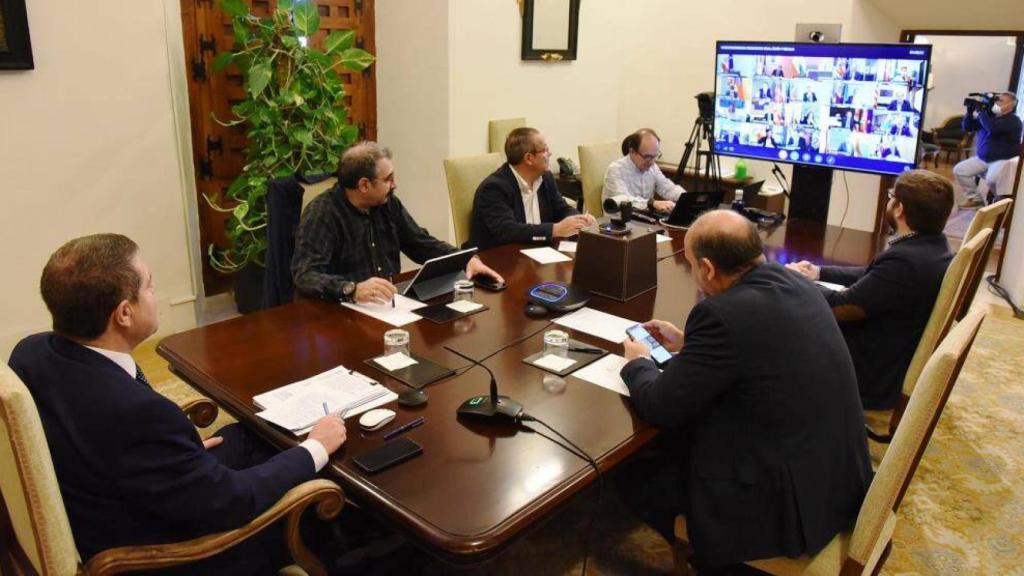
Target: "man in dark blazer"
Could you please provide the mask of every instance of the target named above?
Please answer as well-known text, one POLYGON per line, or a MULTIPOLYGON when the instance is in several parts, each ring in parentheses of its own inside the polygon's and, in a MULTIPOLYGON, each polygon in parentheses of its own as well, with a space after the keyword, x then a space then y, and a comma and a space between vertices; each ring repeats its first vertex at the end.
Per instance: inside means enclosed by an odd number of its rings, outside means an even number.
POLYGON ((550 151, 542 134, 534 128, 522 127, 512 131, 506 139, 505 148, 507 162, 483 181, 475 193, 472 215, 470 236, 466 245, 485 249, 495 246, 512 243, 548 242, 554 237, 569 237, 594 224, 594 218, 588 214, 581 215, 577 210, 567 204, 559 192, 549 168, 550 151))
POLYGON ((855 366, 863 406, 867 409, 890 409, 896 406, 900 397, 905 374, 930 316, 948 265, 952 258, 943 230, 953 205, 953 187, 948 179, 926 170, 913 170, 899 175, 886 207, 886 222, 895 235, 889 242, 889 248, 880 254, 866 267, 817 266, 807 261, 786 265, 809 278, 846 286, 841 291, 821 288, 840 325, 855 366))
MULTIPOLYGON (((40 415, 78 552, 85 561, 100 551, 119 546, 169 543, 241 526, 271 506, 289 489, 312 478, 346 439, 345 425, 338 417, 323 417, 300 446, 279 453, 233 424, 204 442, 179 407, 152 389, 129 353, 158 328, 157 302, 153 278, 134 241, 117 234, 100 234, 71 240, 51 256, 42 273, 41 293, 53 319, 53 331, 30 336, 21 341, 11 354, 10 365, 32 394, 40 415)), ((269 532, 190 568, 196 572, 268 573, 285 561, 282 533, 269 532)))
POLYGON ((684 332, 666 321, 653 320, 644 326, 675 356, 660 373, 644 343, 625 341, 624 354, 629 362, 620 370, 638 417, 664 430, 659 444, 626 466, 617 483, 625 501, 666 538, 671 538, 674 516, 684 513, 698 568, 710 573, 752 559, 817 553, 837 534, 853 525, 872 476, 861 406, 858 398, 853 366, 834 319, 813 284, 764 259, 756 226, 735 212, 720 209, 699 217, 683 240, 693 276, 707 297, 691 309, 684 332))

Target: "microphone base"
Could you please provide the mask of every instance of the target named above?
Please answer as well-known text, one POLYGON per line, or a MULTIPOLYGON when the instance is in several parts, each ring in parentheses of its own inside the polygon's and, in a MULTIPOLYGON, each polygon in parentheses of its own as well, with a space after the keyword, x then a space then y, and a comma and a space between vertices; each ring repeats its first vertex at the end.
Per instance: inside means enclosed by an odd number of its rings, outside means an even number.
POLYGON ((632 226, 628 223, 622 223, 608 222, 599 226, 600 232, 607 235, 616 236, 624 236, 629 234, 632 228, 632 226))
POLYGON ((457 418, 464 418, 480 422, 501 423, 513 424, 519 421, 523 413, 523 405, 505 396, 499 396, 497 404, 492 404, 490 395, 482 395, 469 398, 460 405, 457 410, 457 418))

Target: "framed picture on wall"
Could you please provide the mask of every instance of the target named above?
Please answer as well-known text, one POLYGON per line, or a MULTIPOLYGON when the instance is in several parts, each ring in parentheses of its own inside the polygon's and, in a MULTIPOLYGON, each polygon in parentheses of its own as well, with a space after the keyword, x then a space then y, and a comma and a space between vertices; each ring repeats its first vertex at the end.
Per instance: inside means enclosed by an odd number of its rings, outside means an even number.
POLYGON ((552 62, 576 60, 580 0, 520 0, 523 12, 523 26, 521 56, 521 60, 540 60, 552 62))
POLYGON ((7 69, 21 70, 34 69, 34 65, 31 48, 25 0, 0 0, 0 70, 7 69))

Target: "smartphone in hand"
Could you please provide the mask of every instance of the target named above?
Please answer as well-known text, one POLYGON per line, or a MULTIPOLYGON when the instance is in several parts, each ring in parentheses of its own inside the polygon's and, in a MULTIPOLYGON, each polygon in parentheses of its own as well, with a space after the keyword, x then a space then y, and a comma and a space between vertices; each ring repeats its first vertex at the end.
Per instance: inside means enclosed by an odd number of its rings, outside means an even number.
POLYGON ((642 324, 636 324, 626 330, 627 335, 631 340, 644 343, 649 349, 651 353, 651 358, 659 368, 663 368, 672 358, 672 354, 663 346, 644 328, 642 324))

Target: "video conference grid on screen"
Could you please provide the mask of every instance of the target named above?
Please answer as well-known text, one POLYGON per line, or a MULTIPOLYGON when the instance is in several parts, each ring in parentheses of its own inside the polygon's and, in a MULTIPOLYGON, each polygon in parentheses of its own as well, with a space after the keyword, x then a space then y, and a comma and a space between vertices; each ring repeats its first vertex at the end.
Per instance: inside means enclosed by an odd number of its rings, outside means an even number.
POLYGON ((925 98, 924 80, 927 76, 931 47, 919 45, 877 45, 719 42, 717 48, 715 121, 713 126, 716 153, 878 173, 896 174, 914 167, 925 98))

